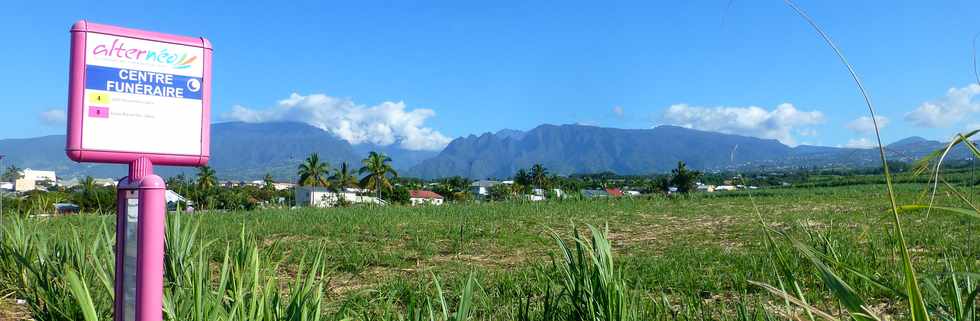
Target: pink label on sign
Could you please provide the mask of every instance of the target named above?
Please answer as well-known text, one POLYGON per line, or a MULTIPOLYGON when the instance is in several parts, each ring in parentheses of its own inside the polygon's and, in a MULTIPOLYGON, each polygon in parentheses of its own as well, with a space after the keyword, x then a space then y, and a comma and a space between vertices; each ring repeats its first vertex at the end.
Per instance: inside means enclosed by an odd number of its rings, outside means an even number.
POLYGON ((108 118, 109 114, 109 112, 108 107, 102 107, 90 106, 88 115, 89 117, 102 118, 108 118))

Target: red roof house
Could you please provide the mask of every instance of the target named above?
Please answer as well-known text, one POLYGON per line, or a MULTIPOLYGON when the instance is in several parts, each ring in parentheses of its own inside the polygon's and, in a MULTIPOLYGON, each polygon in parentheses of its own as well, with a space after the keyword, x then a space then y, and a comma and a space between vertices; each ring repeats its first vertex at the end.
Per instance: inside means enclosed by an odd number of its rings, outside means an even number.
POLYGON ((413 206, 420 205, 442 205, 444 197, 434 192, 425 190, 410 190, 410 201, 413 206))
POLYGON ((434 192, 426 190, 411 190, 409 191, 410 195, 410 198, 434 199, 443 199, 443 196, 440 195, 434 192))
POLYGON ((608 188, 610 189, 606 189, 606 191, 609 195, 611 197, 620 197, 624 196, 624 192, 617 188, 608 188))

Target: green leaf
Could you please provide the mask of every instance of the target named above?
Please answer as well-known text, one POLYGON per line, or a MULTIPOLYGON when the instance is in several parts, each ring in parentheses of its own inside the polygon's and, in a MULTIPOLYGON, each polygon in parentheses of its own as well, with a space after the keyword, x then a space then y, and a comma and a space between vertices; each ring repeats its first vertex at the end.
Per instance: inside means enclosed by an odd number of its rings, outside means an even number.
POLYGON ((929 209, 930 208, 936 210, 948 212, 956 214, 960 214, 975 218, 980 219, 980 212, 968 209, 950 207, 936 206, 932 206, 916 204, 912 204, 908 205, 903 205, 898 207, 899 212, 903 212, 917 210, 929 209))
POLYGON ((86 283, 80 279, 76 272, 69 268, 66 272, 66 276, 70 286, 71 291, 83 313, 84 319, 86 321, 99 321, 96 310, 89 293, 86 283))

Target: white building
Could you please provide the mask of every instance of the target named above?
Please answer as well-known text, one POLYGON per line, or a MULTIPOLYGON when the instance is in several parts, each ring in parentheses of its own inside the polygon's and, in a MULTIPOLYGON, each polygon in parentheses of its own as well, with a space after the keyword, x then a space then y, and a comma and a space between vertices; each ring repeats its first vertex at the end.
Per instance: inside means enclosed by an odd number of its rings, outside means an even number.
POLYGON ((45 171, 33 170, 28 168, 23 170, 21 173, 23 177, 14 181, 14 189, 19 192, 27 191, 44 188, 44 187, 53 185, 58 181, 54 171, 45 171))
POLYGON ((296 206, 305 207, 335 207, 341 198, 342 199, 352 204, 373 204, 384 205, 384 202, 375 197, 367 196, 360 196, 355 193, 346 191, 338 193, 323 187, 297 186, 295 189, 295 198, 296 206))
POLYGON ((542 195, 528 194, 530 195, 525 195, 525 198, 529 201, 535 202, 538 201, 542 201, 546 200, 546 197, 542 195))
POLYGON ((434 192, 425 190, 410 190, 410 201, 412 206, 425 205, 442 205, 444 201, 444 197, 434 192))
POLYGON ((474 182, 470 185, 471 192, 474 196, 478 197, 488 197, 490 194, 490 188, 496 185, 501 184, 501 182, 488 180, 482 180, 474 182))
POLYGON ((295 187, 295 184, 293 183, 273 182, 273 188, 278 191, 285 190, 295 187))
POLYGON ((105 187, 116 187, 118 184, 118 180, 110 178, 97 178, 95 179, 94 180, 94 184, 98 186, 105 187))

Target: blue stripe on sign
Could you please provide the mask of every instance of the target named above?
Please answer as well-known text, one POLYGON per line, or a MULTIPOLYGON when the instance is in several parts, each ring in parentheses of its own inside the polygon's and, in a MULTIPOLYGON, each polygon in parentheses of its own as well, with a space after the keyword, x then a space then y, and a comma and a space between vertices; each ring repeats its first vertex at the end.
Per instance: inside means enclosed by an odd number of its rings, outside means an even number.
POLYGON ((86 89, 135 94, 164 97, 200 100, 202 95, 203 79, 199 77, 193 77, 130 69, 124 69, 91 65, 86 65, 86 89))

